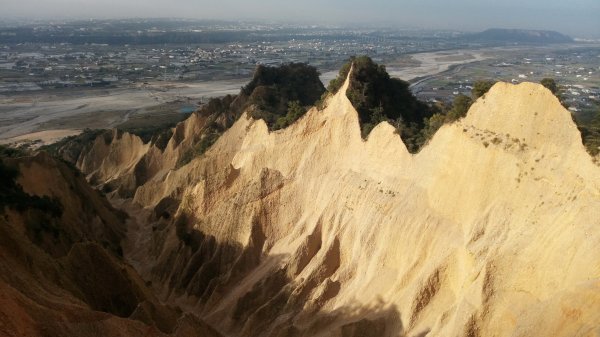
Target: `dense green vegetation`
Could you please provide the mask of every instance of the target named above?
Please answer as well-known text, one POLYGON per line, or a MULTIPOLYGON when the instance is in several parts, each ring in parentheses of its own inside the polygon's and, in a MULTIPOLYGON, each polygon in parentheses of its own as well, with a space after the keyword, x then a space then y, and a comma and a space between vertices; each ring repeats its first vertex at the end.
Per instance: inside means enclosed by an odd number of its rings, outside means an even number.
POLYGON ((426 126, 422 133, 422 144, 426 143, 435 133, 441 126, 447 123, 451 123, 461 118, 465 117, 469 109, 476 99, 486 94, 495 82, 487 80, 482 81, 476 81, 471 92, 471 97, 461 94, 457 95, 454 99, 450 108, 443 106, 437 108, 438 111, 426 121, 426 126))
POLYGON ((543 78, 540 82, 543 86, 547 88, 555 95, 557 95, 559 91, 559 88, 557 84, 553 78, 543 78))
POLYGON ((337 78, 330 82, 328 90, 333 93, 337 92, 343 84, 352 66, 353 68, 348 89, 346 95, 358 112, 362 135, 365 139, 373 128, 382 121, 386 121, 395 126, 410 151, 415 153, 422 143, 422 136, 421 131, 426 127, 426 121, 432 114, 432 109, 424 103, 416 99, 409 90, 409 84, 399 79, 391 78, 383 65, 378 65, 366 56, 351 58, 341 69, 337 78))
POLYGON ((584 144, 587 150, 592 156, 596 156, 600 154, 600 106, 596 106, 596 113, 594 117, 588 122, 580 122, 576 120, 580 131, 582 135, 583 144, 584 144))
POLYGON ((288 107, 286 115, 278 118, 274 124, 273 129, 282 129, 292 124, 302 116, 306 113, 306 109, 301 105, 299 101, 295 100, 295 101, 288 101, 288 107))
POLYGON ((291 124, 305 113, 308 107, 313 106, 326 90, 319 78, 319 73, 315 67, 301 63, 291 63, 276 67, 258 66, 251 82, 242 89, 241 95, 247 97, 246 106, 254 106, 250 113, 251 117, 264 120, 272 131, 282 128, 291 124))
POLYGON ((184 165, 196 157, 203 154, 213 144, 217 141, 221 134, 231 127, 244 111, 248 111, 249 116, 255 119, 263 119, 270 130, 277 130, 289 126, 306 113, 307 108, 315 104, 325 92, 325 88, 319 78, 319 74, 315 67, 301 63, 291 63, 276 67, 258 66, 251 81, 243 87, 237 96, 230 95, 220 98, 213 98, 196 112, 200 116, 207 119, 206 126, 192 148, 182 155, 177 166, 184 165))
POLYGON ((455 97, 450 110, 446 113, 446 118, 448 122, 452 122, 466 116, 467 113, 474 100, 470 97, 462 94, 460 94, 455 97))
POLYGON ((473 101, 487 92, 495 82, 489 81, 479 81, 475 83, 472 92, 472 98, 464 95, 458 95, 451 106, 446 106, 442 104, 428 105, 420 101, 410 92, 408 83, 399 79, 391 78, 387 73, 384 66, 378 65, 367 56, 353 57, 340 69, 338 77, 329 83, 328 90, 332 93, 336 93, 342 86, 352 66, 354 67, 347 93, 348 97, 358 112, 362 135, 365 139, 373 128, 382 121, 386 121, 396 127, 408 149, 412 153, 418 152, 421 148, 443 124, 452 122, 465 116, 473 101))
MULTIPOLYGON (((358 58, 356 57, 351 57, 349 62, 346 62, 340 69, 336 78, 332 79, 328 85, 327 90, 332 94, 336 94, 343 85, 351 69, 353 62, 358 58)), ((360 57, 359 58, 363 59, 369 57, 360 57)))
POLYGON ((474 82, 471 92, 474 101, 480 97, 484 96, 491 88, 496 82, 495 81, 487 80, 482 80, 474 82))
POLYGON ((564 100, 561 94, 561 88, 556 82, 553 78, 543 78, 540 82, 543 86, 550 90, 558 99, 565 108, 569 108, 567 104, 564 100))
MULTIPOLYGON (((593 109, 591 119, 587 116, 578 116, 573 118, 581 133, 583 143, 589 153, 593 156, 600 154, 600 105, 596 105, 593 109)), ((560 93, 561 92, 561 88, 553 78, 543 78, 540 82, 543 86, 549 89, 559 100, 564 106, 566 106, 560 93)))

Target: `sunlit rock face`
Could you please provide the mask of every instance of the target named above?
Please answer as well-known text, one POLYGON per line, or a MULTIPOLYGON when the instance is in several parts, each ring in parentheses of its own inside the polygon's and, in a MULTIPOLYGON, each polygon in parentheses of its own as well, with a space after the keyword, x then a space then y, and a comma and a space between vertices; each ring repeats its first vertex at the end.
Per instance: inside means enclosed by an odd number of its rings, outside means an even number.
POLYGON ((589 336, 599 333, 600 319, 600 216, 600 171, 585 150, 569 113, 543 85, 498 83, 472 106, 466 118, 442 127, 419 153, 410 155, 395 128, 385 122, 376 126, 365 141, 361 136, 357 112, 346 96, 347 82, 338 93, 326 100, 323 111, 315 108, 284 130, 270 132, 265 122, 242 115, 205 154, 182 166, 177 164, 180 149, 204 127, 197 115, 179 126, 164 150, 160 151, 130 135, 113 135, 109 142, 101 138, 79 156, 77 164, 94 184, 114 184, 113 201, 130 214, 123 246, 124 256, 162 301, 200 318, 184 329, 207 323, 224 336, 589 336))

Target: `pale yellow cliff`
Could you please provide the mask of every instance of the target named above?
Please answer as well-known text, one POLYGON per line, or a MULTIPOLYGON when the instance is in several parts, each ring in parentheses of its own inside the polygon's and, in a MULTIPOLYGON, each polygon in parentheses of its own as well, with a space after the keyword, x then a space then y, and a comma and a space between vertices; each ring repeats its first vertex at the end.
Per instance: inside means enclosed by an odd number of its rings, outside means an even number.
MULTIPOLYGON (((551 93, 539 84, 497 84, 472 106, 466 118, 442 127, 420 153, 411 156, 393 127, 385 122, 376 127, 365 142, 361 137, 357 113, 345 95, 346 84, 322 112, 313 107, 303 118, 284 130, 269 132, 265 123, 242 116, 205 155, 174 171, 161 164, 162 172, 136 190, 134 202, 151 210, 172 208, 162 219, 138 215, 138 229, 129 231, 133 241, 129 253, 132 262, 162 290, 163 298, 191 309, 228 336, 598 336, 600 326, 600 171, 586 152, 571 116, 551 93), (175 227, 191 233, 185 245, 175 227)), ((111 171, 103 168, 103 177, 111 176, 111 171)))

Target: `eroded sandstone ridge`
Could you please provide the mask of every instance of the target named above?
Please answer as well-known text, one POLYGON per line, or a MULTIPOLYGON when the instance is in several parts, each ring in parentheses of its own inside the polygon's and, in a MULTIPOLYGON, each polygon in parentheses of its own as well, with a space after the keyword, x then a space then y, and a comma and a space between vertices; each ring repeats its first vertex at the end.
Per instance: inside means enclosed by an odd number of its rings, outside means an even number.
POLYGON ((5 158, 0 163, 2 187, 0 194, 0 312, 0 336, 140 336, 187 336, 220 337, 216 331, 196 317, 182 312, 175 307, 162 304, 148 285, 131 266, 123 261, 121 242, 126 232, 126 216, 112 207, 103 196, 91 188, 84 178, 70 167, 43 152, 33 157, 5 158))
POLYGON ((126 209, 135 221, 128 229, 124 255, 163 300, 198 316, 226 336, 589 336, 600 333, 600 171, 586 152, 570 115, 550 92, 541 85, 498 83, 472 106, 466 118, 442 127, 419 153, 411 156, 393 127, 385 122, 373 129, 366 141, 362 139, 356 111, 345 95, 348 83, 326 102, 324 110, 313 109, 288 128, 270 133, 265 123, 243 115, 206 153, 180 168, 175 165, 188 137, 204 126, 197 116, 181 124, 163 152, 127 134, 97 140, 91 149, 81 153, 76 165, 97 184, 129 180, 132 198, 115 195, 113 201, 126 209), (145 179, 134 178, 142 171, 145 179))

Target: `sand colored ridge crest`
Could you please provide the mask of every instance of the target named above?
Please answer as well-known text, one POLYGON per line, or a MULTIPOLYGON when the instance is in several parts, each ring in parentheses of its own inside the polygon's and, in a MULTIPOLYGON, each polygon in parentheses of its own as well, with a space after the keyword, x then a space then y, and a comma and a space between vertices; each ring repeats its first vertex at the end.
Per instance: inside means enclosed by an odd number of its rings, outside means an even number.
POLYGON ((155 176, 135 190, 134 202, 153 214, 154 230, 142 226, 130 254, 133 265, 151 265, 142 275, 161 285, 162 298, 194 311, 226 336, 590 336, 600 333, 600 231, 600 170, 585 151, 579 133, 569 114, 549 91, 540 85, 499 83, 473 105, 465 118, 443 127, 419 153, 411 156, 394 128, 386 122, 378 125, 364 141, 361 137, 358 114, 346 96, 347 80, 342 90, 328 99, 325 110, 314 108, 288 128, 270 133, 265 123, 243 115, 204 155, 179 168, 155 176))

